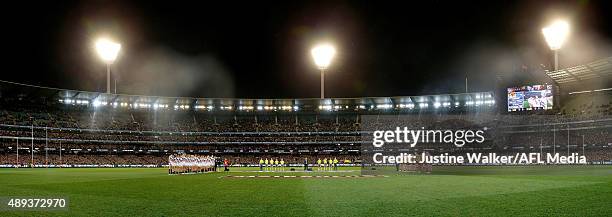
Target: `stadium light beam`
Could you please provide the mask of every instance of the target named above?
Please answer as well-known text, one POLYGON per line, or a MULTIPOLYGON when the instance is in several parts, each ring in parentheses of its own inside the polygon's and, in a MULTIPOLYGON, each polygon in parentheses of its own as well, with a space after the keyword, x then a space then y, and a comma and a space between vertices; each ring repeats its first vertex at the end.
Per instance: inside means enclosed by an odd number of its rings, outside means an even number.
POLYGON ((542 29, 542 32, 548 45, 550 49, 554 51, 554 57, 555 61, 554 70, 558 70, 558 50, 562 47, 569 35, 570 29, 568 22, 561 20, 557 20, 548 26, 542 29))
POLYGON ((99 38, 95 43, 96 50, 100 58, 106 63, 107 67, 107 93, 110 94, 110 81, 111 65, 116 59, 121 48, 121 44, 115 42, 109 39, 105 38, 99 38))
POLYGON ((321 99, 324 99, 324 77, 325 69, 327 69, 331 62, 331 61, 335 55, 336 51, 334 47, 330 44, 324 43, 316 46, 311 50, 311 54, 317 67, 321 70, 321 99))

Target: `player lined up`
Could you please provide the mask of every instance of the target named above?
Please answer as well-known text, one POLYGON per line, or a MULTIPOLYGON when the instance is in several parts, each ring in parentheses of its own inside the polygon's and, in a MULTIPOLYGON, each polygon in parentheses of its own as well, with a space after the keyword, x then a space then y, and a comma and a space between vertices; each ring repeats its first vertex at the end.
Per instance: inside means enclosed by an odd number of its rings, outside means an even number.
POLYGON ((262 157, 259 162, 260 171, 270 171, 284 171, 286 166, 285 162, 281 157, 280 162, 278 158, 276 159, 265 159, 265 161, 262 157))
MULTIPOLYGON (((284 160, 276 158, 277 159, 260 158, 259 163, 260 172, 261 171, 285 171, 285 167, 289 166, 287 165, 286 165, 284 160)), ((338 170, 338 164, 339 162, 337 158, 330 159, 324 158, 322 161, 319 157, 319 159, 317 159, 316 163, 318 167, 318 171, 327 171, 338 170)))
POLYGON ((337 170, 338 168, 338 162, 337 158, 334 158, 333 161, 330 157, 329 161, 326 157, 322 161, 319 157, 316 162, 318 167, 318 170, 321 171, 326 171, 337 170))

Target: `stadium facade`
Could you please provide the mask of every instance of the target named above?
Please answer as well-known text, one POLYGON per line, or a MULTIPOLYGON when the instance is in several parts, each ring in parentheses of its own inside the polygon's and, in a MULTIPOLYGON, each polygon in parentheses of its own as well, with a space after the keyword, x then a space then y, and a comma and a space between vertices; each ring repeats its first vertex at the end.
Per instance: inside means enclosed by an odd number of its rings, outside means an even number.
POLYGON ((414 127, 433 128, 443 125, 448 126, 487 127, 493 130, 487 133, 485 142, 477 146, 451 147, 440 144, 429 144, 405 151, 419 151, 457 153, 476 150, 493 152, 539 151, 554 152, 560 150, 588 155, 591 163, 609 163, 611 159, 612 98, 609 91, 589 91, 576 94, 576 87, 582 82, 597 80, 598 76, 610 76, 609 57, 605 62, 586 67, 584 73, 565 69, 550 74, 556 85, 564 89, 563 102, 551 111, 541 111, 513 113, 500 112, 505 110, 505 98, 492 91, 486 92, 411 96, 311 99, 233 99, 148 96, 113 94, 40 87, 9 82, 0 82, 0 157, 0 165, 11 167, 16 165, 57 166, 159 166, 167 164, 168 155, 179 153, 211 155, 230 160, 233 165, 253 165, 263 158, 281 158, 291 164, 301 164, 303 159, 338 158, 344 163, 354 164, 361 161, 363 137, 369 131, 362 129, 364 117, 405 117, 414 127), (582 79, 569 81, 563 73, 582 79))

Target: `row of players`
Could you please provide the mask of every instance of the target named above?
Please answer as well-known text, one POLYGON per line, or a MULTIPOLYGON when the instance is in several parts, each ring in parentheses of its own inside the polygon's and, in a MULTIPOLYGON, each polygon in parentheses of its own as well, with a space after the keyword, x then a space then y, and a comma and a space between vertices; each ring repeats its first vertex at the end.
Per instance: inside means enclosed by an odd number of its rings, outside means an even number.
POLYGON ((215 157, 210 155, 204 156, 199 155, 183 154, 173 155, 168 156, 169 168, 169 174, 194 173, 200 173, 205 172, 216 171, 215 157))
POLYGON ((259 161, 259 165, 260 171, 264 171, 264 169, 267 171, 279 170, 284 171, 285 167, 287 166, 285 163, 284 159, 281 159, 280 161, 277 159, 269 159, 271 160, 261 158, 259 161))
MULTIPOLYGON (((278 158, 274 159, 267 159, 260 158, 259 163, 259 165, 260 171, 264 171, 264 169, 267 171, 284 171, 286 166, 285 161, 281 158, 279 162, 278 158)), ((322 161, 319 157, 316 162, 319 171, 336 170, 338 169, 338 164, 339 162, 337 158, 331 159, 324 158, 322 161)), ((306 171, 308 166, 307 167, 308 161, 305 157, 304 161, 305 166, 304 167, 306 171)))

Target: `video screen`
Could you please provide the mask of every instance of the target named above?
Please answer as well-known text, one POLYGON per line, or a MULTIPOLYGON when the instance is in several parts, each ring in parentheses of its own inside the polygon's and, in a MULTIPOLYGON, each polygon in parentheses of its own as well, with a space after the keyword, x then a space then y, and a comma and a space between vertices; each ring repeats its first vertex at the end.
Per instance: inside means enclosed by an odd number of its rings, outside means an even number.
POLYGON ((512 87, 507 89, 508 93, 508 112, 520 111, 543 110, 553 109, 553 102, 552 85, 532 85, 530 86, 512 87))

